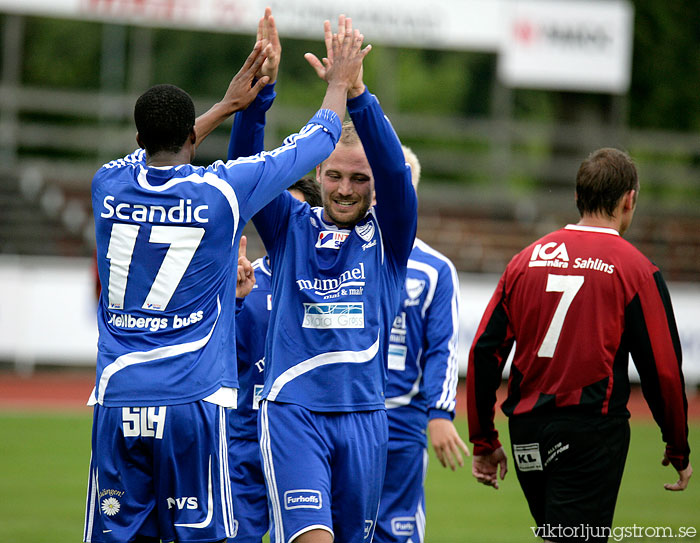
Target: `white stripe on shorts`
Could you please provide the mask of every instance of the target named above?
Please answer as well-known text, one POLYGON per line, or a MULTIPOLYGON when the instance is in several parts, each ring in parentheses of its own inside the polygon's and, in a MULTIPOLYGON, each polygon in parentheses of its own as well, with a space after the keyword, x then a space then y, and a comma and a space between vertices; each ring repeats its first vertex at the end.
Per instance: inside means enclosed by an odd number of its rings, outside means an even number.
POLYGON ((272 532, 270 540, 274 543, 284 543, 284 536, 280 500, 276 482, 270 442, 270 434, 268 416, 268 400, 262 400, 259 413, 261 424, 261 430, 260 445, 264 474, 268 488, 268 494, 271 506, 272 526, 274 529, 274 539, 272 532))
POLYGON ((235 537, 234 527, 235 523, 233 508, 233 502, 230 478, 228 458, 227 427, 227 419, 224 407, 218 405, 219 425, 219 437, 220 473, 222 508, 222 512, 227 538, 235 537))
POLYGON ((96 470, 93 470, 92 453, 91 453, 87 492, 84 534, 83 541, 87 543, 91 543, 92 539, 91 537, 94 524, 95 503, 97 496, 97 487, 96 470))

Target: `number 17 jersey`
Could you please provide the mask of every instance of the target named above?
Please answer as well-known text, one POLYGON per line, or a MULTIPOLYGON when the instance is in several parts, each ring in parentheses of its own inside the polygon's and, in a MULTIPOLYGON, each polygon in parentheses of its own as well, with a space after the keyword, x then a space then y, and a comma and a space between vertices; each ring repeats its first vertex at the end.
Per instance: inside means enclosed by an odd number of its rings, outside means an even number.
POLYGON ((287 139, 286 144, 275 151, 227 162, 219 161, 207 167, 185 164, 163 168, 148 167, 142 150, 103 166, 93 178, 92 194, 96 231, 98 269, 102 290, 98 306, 98 327, 99 331, 96 386, 92 401, 109 407, 169 405, 207 399, 228 407, 235 399, 233 390, 238 386, 235 366, 227 363, 235 349, 233 328, 238 243, 243 225, 286 187, 331 153, 340 132, 340 121, 334 112, 321 109, 299 133, 287 139), (225 393, 226 398, 212 395, 225 393))

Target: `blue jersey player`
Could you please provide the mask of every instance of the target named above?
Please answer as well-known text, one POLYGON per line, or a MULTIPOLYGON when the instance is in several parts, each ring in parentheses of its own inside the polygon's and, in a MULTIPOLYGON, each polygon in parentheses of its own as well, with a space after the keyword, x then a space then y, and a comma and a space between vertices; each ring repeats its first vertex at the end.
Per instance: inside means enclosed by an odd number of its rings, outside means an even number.
MULTIPOLYGON (((229 440, 231 485, 234 498, 237 532, 235 539, 236 543, 260 543, 269 526, 269 516, 266 491, 257 432, 257 417, 264 380, 264 350, 271 308, 271 271, 269 258, 265 256, 253 262, 254 285, 248 295, 236 299, 236 350, 239 386, 238 405, 237 409, 229 411, 229 440)), ((314 207, 321 205, 319 188, 315 179, 303 178, 287 189, 295 198, 314 207)))
POLYGON ((235 405, 237 381, 235 367, 225 361, 234 350, 233 335, 237 247, 243 225, 290 184, 331 153, 338 138, 348 91, 358 74, 367 49, 361 50, 362 36, 357 31, 332 42, 335 55, 322 108, 299 133, 290 137, 280 149, 245 159, 197 167, 191 165, 197 141, 235 111, 245 107, 269 80, 264 75, 253 83, 265 58, 260 42, 232 82, 223 100, 198 120, 195 130, 194 106, 188 94, 172 85, 159 85, 146 91, 135 104, 135 118, 141 150, 105 165, 95 175, 92 186, 99 277, 103 288, 98 307, 99 333, 91 459, 84 540, 99 542, 215 542, 234 536, 224 408, 235 405))
MULTIPOLYGON (((385 465, 388 435, 384 397, 389 332, 398 304, 416 228, 416 196, 398 139, 375 98, 359 78, 348 94, 348 109, 354 124, 346 123, 336 151, 315 169, 320 185, 324 208, 313 209, 284 193, 254 217, 254 223, 268 251, 272 268, 272 307, 265 351, 265 381, 258 419, 260 446, 268 492, 272 542, 361 542, 373 538, 385 465), (379 204, 372 206, 375 190, 379 204)), ((330 49, 324 63, 309 57, 318 74, 324 79, 335 60, 330 49)), ((340 18, 339 35, 351 28, 351 21, 340 18)), ((327 45, 336 39, 325 22, 327 45)))
MULTIPOLYGON (((425 528, 425 495, 423 486, 426 473, 428 455, 427 450, 426 427, 437 456, 443 466, 463 466, 462 452, 469 455, 467 446, 460 438, 452 422, 455 413, 457 380, 458 299, 459 291, 457 273, 450 260, 417 238, 411 252, 400 308, 393 324, 389 349, 386 401, 389 429, 389 442, 387 466, 374 541, 381 543, 423 543, 425 528)), ((413 184, 417 189, 420 173, 420 163, 412 151, 404 146, 404 154, 411 167, 413 184)))

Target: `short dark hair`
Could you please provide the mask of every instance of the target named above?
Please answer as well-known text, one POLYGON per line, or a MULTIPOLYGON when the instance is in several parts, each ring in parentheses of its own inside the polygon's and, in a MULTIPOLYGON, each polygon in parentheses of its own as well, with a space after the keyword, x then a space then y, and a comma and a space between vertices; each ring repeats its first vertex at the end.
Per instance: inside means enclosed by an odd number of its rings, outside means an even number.
POLYGON ((612 148, 601 148, 591 153, 582 163, 579 168, 576 179, 576 204, 580 214, 595 214, 604 213, 612 217, 619 201, 622 196, 631 190, 639 191, 639 182, 636 168, 630 156, 625 152, 612 148))
POLYGON ((140 140, 147 152, 152 155, 160 151, 178 152, 183 146, 195 124, 195 110, 193 102, 188 93, 174 85, 163 84, 152 87, 140 96, 136 102, 134 109, 134 119, 140 140))
POLYGON ((319 207, 323 205, 321 195, 319 183, 316 180, 309 177, 305 177, 300 179, 288 188, 288 190, 299 190, 304 196, 305 201, 312 207, 319 207))

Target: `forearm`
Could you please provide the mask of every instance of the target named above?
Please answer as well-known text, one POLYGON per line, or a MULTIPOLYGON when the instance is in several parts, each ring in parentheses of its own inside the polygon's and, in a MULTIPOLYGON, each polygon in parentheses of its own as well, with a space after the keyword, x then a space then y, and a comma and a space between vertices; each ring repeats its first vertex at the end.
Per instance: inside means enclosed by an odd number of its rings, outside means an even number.
POLYGON ((232 160, 242 157, 254 155, 264 150, 264 132, 266 120, 266 113, 271 106, 276 96, 273 83, 264 87, 250 106, 235 115, 230 137, 227 159, 232 160))
POLYGON ((348 90, 346 84, 336 83, 330 83, 327 88, 321 107, 321 109, 328 109, 334 111, 342 121, 345 116, 348 90))
POLYGON ((218 102, 211 107, 208 111, 196 118, 195 125, 196 141, 194 146, 198 147, 208 135, 235 112, 231 107, 224 102, 218 102))
POLYGON ((376 205, 377 215, 383 230, 383 237, 387 245, 393 248, 393 252, 400 261, 408 258, 414 241, 417 221, 417 197, 411 182, 410 168, 406 164, 401 143, 393 128, 380 107, 378 100, 366 89, 362 95, 348 101, 348 110, 361 141, 375 180, 376 205))
POLYGON ((494 423, 496 399, 496 393, 501 383, 503 367, 512 347, 512 335, 509 328, 509 321, 503 302, 505 297, 506 271, 499 281, 480 323, 470 350, 467 373, 467 404, 470 440, 474 445, 474 455, 489 454, 501 446, 494 423))
POLYGON ((687 403, 681 363, 681 349, 670 299, 667 288, 659 272, 640 289, 635 298, 626 309, 626 333, 631 354, 639 373, 645 398, 667 444, 667 455, 677 469, 682 469, 687 466, 689 453, 687 419, 687 403))

